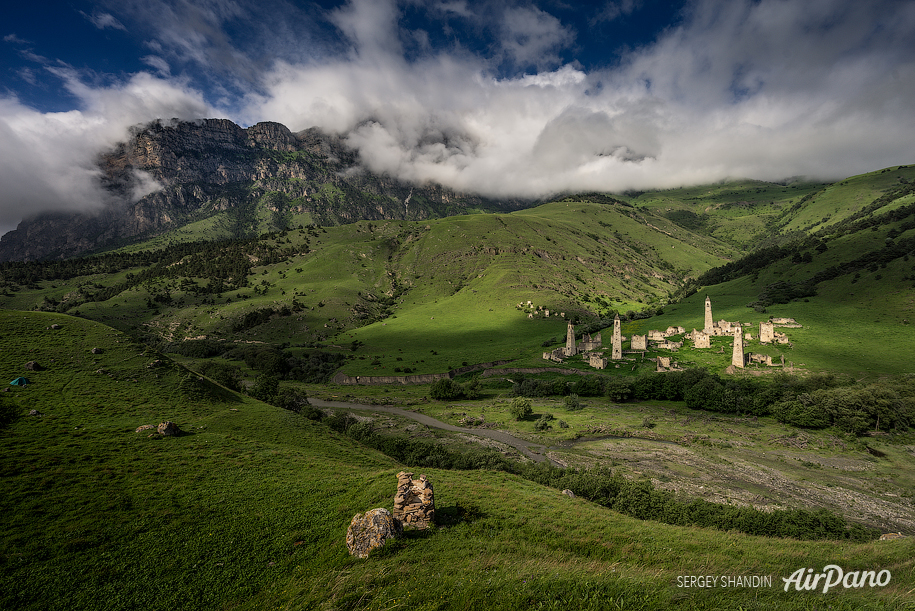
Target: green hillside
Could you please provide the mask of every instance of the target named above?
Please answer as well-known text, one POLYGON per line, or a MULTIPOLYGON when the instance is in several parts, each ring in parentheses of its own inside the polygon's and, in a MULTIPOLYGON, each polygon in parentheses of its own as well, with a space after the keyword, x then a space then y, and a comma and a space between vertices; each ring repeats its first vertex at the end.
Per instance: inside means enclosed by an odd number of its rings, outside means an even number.
POLYGON ((484 471, 427 470, 435 485, 440 527, 411 535, 361 561, 348 556, 342 541, 351 516, 375 507, 391 507, 397 472, 412 465, 402 465, 302 416, 237 395, 201 379, 107 326, 62 314, 0 312, 0 370, 9 378, 25 374, 31 381, 0 396, 20 417, 0 433, 0 510, 5 517, 0 528, 0 607, 7 609, 319 609, 614 608, 653 609, 675 605, 685 609, 748 608, 810 609, 826 602, 833 609, 906 609, 915 580, 911 539, 860 544, 846 542, 775 540, 705 529, 674 527, 636 520, 511 475, 484 471), (893 578, 886 587, 785 592, 782 580, 804 566, 817 570, 834 563, 848 571, 889 570, 893 578), (682 588, 682 577, 698 575, 770 576, 765 587, 682 588), (185 434, 167 439, 134 428, 167 420, 177 423, 185 434), (26 361, 37 361, 42 370, 25 370, 26 361))
MULTIPOLYGON (((316 348, 345 356, 341 371, 351 375, 438 373, 468 364, 509 360, 524 366, 542 365, 541 352, 562 342, 566 320, 605 326, 616 312, 623 316, 625 335, 680 325, 688 330, 702 327, 702 300, 709 293, 719 317, 756 325, 772 316, 796 317, 802 328, 787 330, 791 345, 748 348, 806 371, 830 371, 869 376, 910 372, 905 328, 915 305, 915 272, 907 259, 915 248, 911 226, 915 168, 899 166, 833 183, 741 181, 629 195, 628 201, 597 194, 571 197, 509 214, 478 214, 426 221, 362 221, 337 227, 295 226, 256 239, 216 243, 192 240, 228 235, 213 218, 179 230, 184 237, 165 237, 87 259, 29 264, 5 263, 0 270, 0 308, 78 313, 168 350, 194 338, 228 346, 243 342, 264 342, 307 354, 316 348)), ((728 357, 686 348, 674 356, 683 366, 700 365, 721 371, 728 357)))
MULTIPOLYGON (((420 373, 437 372, 462 363, 538 356, 543 342, 566 331, 559 313, 590 320, 599 315, 659 308, 689 280, 734 254, 734 249, 609 197, 593 196, 583 201, 573 198, 510 214, 477 214, 417 223, 404 221, 362 222, 336 227, 294 229, 228 245, 174 245, 158 252, 134 248, 73 263, 6 264, 3 274, 4 295, 0 303, 5 308, 54 310, 88 317, 150 341, 171 343, 191 338, 334 346, 361 342, 368 354, 394 360, 394 351, 408 351, 410 367, 420 373), (535 304, 534 321, 516 306, 535 304), (540 313, 539 307, 552 311, 552 319, 540 313)), ((377 368, 358 358, 344 367, 348 373, 362 374, 377 368)))

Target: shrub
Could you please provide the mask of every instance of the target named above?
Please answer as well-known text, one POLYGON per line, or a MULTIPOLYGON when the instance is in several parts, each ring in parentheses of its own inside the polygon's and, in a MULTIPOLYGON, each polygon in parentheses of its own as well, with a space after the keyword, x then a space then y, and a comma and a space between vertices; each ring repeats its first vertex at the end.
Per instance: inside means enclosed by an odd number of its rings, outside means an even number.
POLYGON ((474 376, 463 388, 463 393, 466 398, 472 400, 479 399, 481 396, 481 384, 478 376, 474 376))
POLYGON ((278 392, 276 399, 276 406, 298 413, 302 413, 306 409, 311 407, 308 401, 306 393, 298 389, 290 388, 284 388, 278 392))
POLYGON ((607 380, 605 391, 608 398, 617 403, 628 401, 633 397, 633 384, 631 380, 624 378, 618 378, 614 377, 607 380))
POLYGON ((578 410, 582 408, 579 398, 578 394, 571 394, 563 398, 566 409, 573 411, 578 410))
POLYGON ((600 396, 604 394, 603 380, 603 376, 595 375, 587 375, 582 377, 572 385, 571 392, 583 396, 600 396))
POLYGON ((531 400, 524 397, 516 397, 511 402, 509 409, 512 416, 519 421, 527 419, 533 413, 531 400))
POLYGON ((239 368, 231 365, 210 361, 202 363, 199 367, 200 373, 210 378, 219 384, 233 391, 241 391, 241 385, 242 373, 239 368))
POLYGON ((535 422, 534 426, 535 430, 540 431, 545 431, 551 428, 550 421, 555 418, 550 414, 544 414, 535 422))
POLYGON ((440 378, 431 385, 430 392, 430 396, 432 399, 444 401, 459 399, 464 394, 462 386, 449 378, 440 378))
POLYGON ((273 375, 263 374, 257 377, 253 385, 250 389, 248 394, 257 399, 272 404, 275 402, 278 391, 279 381, 277 377, 273 375))

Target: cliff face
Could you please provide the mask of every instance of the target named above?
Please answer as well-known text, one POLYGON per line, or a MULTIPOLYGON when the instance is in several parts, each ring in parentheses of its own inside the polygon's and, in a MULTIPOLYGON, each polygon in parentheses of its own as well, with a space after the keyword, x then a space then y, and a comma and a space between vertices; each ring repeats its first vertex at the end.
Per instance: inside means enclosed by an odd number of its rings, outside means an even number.
POLYGON ((192 122, 155 122, 133 131, 129 140, 99 157, 100 181, 110 200, 101 211, 90 213, 50 213, 24 220, 17 229, 0 238, 0 261, 70 257, 131 240, 146 238, 217 213, 228 213, 235 237, 254 235, 263 229, 263 218, 271 218, 269 228, 282 229, 293 214, 307 214, 317 224, 330 225, 366 220, 395 219, 417 220, 463 213, 469 208, 518 209, 528 204, 522 201, 493 202, 474 195, 456 193, 436 185, 413 185, 368 173, 359 167, 356 153, 346 147, 340 138, 311 129, 295 134, 279 123, 265 122, 244 129, 227 119, 208 119, 192 122))

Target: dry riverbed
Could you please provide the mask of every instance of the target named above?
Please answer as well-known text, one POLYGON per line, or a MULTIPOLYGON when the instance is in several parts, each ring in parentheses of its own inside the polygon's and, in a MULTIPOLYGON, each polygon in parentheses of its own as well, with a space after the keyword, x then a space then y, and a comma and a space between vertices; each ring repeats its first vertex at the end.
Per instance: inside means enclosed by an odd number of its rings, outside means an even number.
POLYGON ((650 478, 656 486, 688 497, 767 510, 792 507, 830 509, 850 519, 889 532, 915 533, 915 444, 884 434, 854 440, 831 431, 807 431, 787 427, 767 418, 758 419, 718 416, 692 411, 678 404, 637 403, 614 405, 600 399, 586 401, 582 410, 566 411, 560 402, 550 399, 534 400, 534 418, 517 423, 507 413, 508 398, 495 400, 446 404, 432 401, 385 409, 366 406, 352 412, 371 420, 378 432, 438 437, 442 443, 483 445, 520 460, 549 460, 561 466, 608 466, 630 478, 650 478), (534 420, 545 412, 554 415, 549 431, 534 431, 534 420))

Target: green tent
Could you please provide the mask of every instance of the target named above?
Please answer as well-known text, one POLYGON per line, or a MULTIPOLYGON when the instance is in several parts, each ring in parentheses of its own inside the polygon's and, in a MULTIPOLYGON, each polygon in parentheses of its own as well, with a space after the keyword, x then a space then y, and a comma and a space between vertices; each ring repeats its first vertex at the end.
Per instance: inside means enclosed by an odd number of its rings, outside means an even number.
POLYGON ((28 384, 29 382, 26 378, 22 377, 18 377, 9 383, 11 385, 24 386, 28 384))

